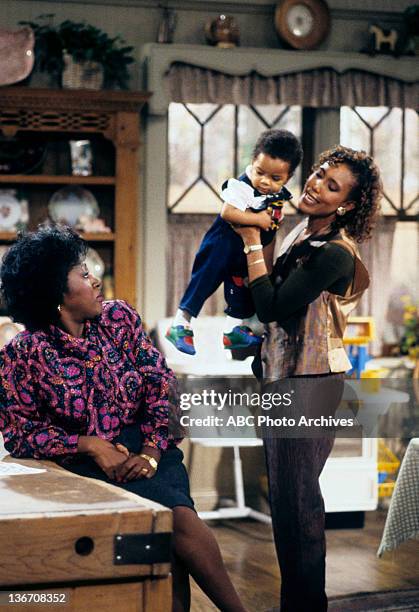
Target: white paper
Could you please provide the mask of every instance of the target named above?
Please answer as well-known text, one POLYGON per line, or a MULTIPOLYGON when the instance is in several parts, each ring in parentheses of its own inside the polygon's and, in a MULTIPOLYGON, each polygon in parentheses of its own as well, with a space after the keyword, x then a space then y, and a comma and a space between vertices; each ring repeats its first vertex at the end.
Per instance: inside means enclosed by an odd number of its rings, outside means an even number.
POLYGON ((0 477, 5 476, 25 475, 32 474, 36 474, 41 473, 46 471, 45 469, 33 468, 22 465, 16 463, 12 463, 0 462, 0 477))

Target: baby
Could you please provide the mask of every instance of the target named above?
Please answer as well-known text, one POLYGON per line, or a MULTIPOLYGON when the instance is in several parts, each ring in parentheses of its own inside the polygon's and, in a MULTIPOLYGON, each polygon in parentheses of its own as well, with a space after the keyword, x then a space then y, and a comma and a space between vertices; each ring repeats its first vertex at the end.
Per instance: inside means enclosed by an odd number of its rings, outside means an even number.
POLYGON ((278 205, 291 198, 291 194, 284 186, 291 177, 302 158, 302 148, 297 138, 289 130, 271 129, 262 133, 255 146, 251 163, 238 179, 232 178, 223 183, 221 194, 224 203, 220 214, 204 237, 195 258, 190 281, 179 306, 171 327, 167 330, 166 337, 180 351, 191 355, 195 354, 191 317, 197 317, 205 301, 224 283, 224 293, 227 304, 227 330, 222 337, 225 349, 246 348, 256 346, 263 340, 247 326, 243 325, 243 320, 252 317, 255 311, 250 292, 247 286, 247 264, 245 252, 260 250, 263 258, 263 248, 272 242, 278 225, 278 205), (243 248, 242 238, 232 229, 234 225, 260 226, 262 244, 243 248))

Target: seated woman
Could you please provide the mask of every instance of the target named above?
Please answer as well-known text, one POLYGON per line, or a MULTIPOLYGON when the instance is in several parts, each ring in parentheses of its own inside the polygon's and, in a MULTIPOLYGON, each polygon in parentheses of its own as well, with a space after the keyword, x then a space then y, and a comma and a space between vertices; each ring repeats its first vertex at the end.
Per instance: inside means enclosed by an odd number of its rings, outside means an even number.
POLYGON ((0 425, 6 448, 12 456, 54 460, 71 471, 108 482, 173 509, 174 526, 173 545, 173 611, 190 610, 189 573, 218 607, 226 611, 242 612, 244 608, 226 572, 217 543, 208 527, 198 518, 190 495, 188 477, 182 461, 183 453, 169 437, 168 428, 171 400, 175 379, 160 353, 154 348, 142 327, 140 318, 134 309, 122 301, 103 302, 100 282, 89 273, 85 263, 87 245, 72 229, 53 227, 22 235, 9 250, 2 263, 0 275, 4 300, 12 318, 27 327, 0 351, 0 425))

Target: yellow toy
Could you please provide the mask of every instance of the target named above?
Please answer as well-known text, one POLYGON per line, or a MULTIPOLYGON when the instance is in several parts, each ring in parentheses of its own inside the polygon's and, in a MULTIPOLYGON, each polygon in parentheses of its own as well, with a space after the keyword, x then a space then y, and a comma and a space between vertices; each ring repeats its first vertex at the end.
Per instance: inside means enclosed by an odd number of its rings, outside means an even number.
POLYGON ((387 497, 392 495, 394 489, 396 474, 400 465, 400 461, 389 448, 385 445, 383 440, 379 438, 378 445, 378 491, 379 497, 387 497))
POLYGON ((267 195, 264 202, 266 206, 266 210, 271 214, 272 221, 271 228, 277 230, 279 227, 279 225, 283 218, 283 207, 285 203, 285 200, 279 199, 278 194, 267 195))

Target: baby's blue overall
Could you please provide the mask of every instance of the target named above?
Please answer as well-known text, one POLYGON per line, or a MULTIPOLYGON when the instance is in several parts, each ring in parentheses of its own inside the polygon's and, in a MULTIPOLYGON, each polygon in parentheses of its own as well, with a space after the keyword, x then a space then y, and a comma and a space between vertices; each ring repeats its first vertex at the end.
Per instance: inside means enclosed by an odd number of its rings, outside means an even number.
MULTIPOLYGON (((233 317, 241 319, 252 317, 255 311, 250 291, 245 283, 248 273, 246 256, 243 251, 243 240, 233 229, 230 224, 224 221, 219 214, 203 239, 194 261, 191 278, 180 304, 179 308, 197 317, 206 300, 224 283, 224 293, 227 306, 225 313, 233 317)), ((273 241, 276 230, 261 231, 261 241, 264 247, 273 241)), ((283 188, 283 199, 290 199, 291 195, 287 189, 283 188)), ((238 178, 252 186, 249 178, 244 174, 238 178)), ((255 196, 263 195, 254 189, 255 196)), ((262 210, 254 211, 250 210, 256 214, 262 210)))

